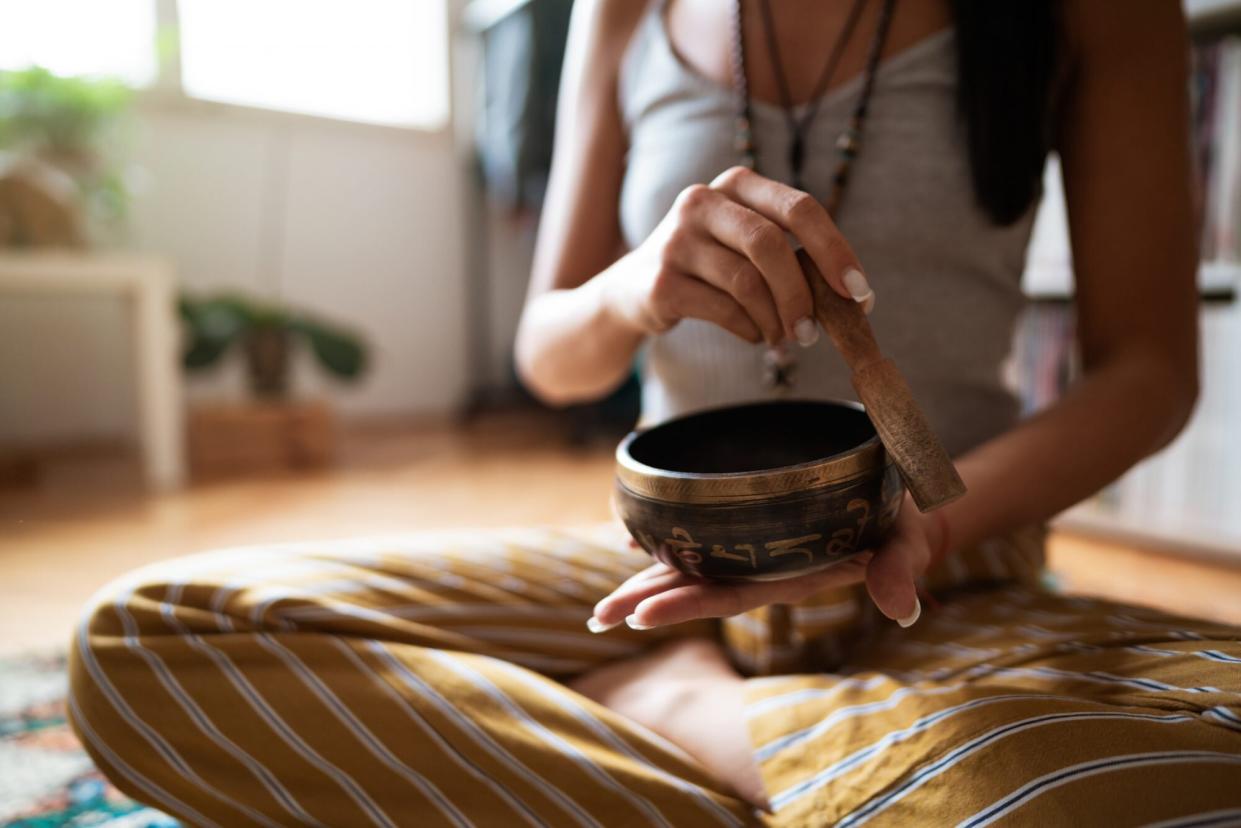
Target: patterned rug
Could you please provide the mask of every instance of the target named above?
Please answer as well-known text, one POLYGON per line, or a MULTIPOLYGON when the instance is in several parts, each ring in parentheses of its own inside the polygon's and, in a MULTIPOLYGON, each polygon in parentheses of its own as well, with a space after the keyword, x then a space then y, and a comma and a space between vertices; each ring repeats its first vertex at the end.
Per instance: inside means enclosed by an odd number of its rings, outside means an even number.
POLYGON ((120 793, 98 772, 74 735, 65 718, 66 677, 64 656, 43 656, 0 660, 0 825, 10 828, 44 828, 48 826, 106 826, 110 828, 175 828, 179 824, 167 815, 139 804, 120 793))

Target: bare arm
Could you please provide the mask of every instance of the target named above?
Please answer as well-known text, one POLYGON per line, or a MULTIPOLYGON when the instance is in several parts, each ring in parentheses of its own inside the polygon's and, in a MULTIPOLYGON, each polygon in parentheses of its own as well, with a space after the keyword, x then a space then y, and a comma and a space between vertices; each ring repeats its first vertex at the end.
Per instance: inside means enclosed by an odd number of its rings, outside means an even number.
POLYGON ((1103 4, 1065 3, 1070 44, 1075 53, 1059 138, 1076 280, 1078 334, 1085 374, 1059 402, 1021 426, 971 452, 958 464, 971 492, 947 512, 954 544, 966 545, 1026 523, 1043 520, 1089 496, 1171 440, 1187 420, 1197 395, 1197 262, 1191 191, 1186 36, 1180 5, 1173 0, 1139 0, 1119 16, 1103 4))
POLYGON ((616 101, 617 78, 622 53, 643 3, 584 2, 575 5, 570 28, 558 107, 554 157, 527 298, 516 341, 517 366, 530 389, 554 403, 601 395, 622 382, 643 335, 621 322, 607 312, 596 284, 585 287, 590 278, 608 268, 622 251, 618 207, 625 143, 616 101))
POLYGON ((618 209, 626 142, 617 105, 617 78, 624 49, 646 4, 632 0, 593 0, 575 4, 559 106, 555 153, 529 290, 516 341, 516 363, 526 385, 548 403, 560 404, 599 398, 620 383, 629 371, 636 350, 646 336, 664 333, 686 317, 709 321, 751 343, 796 340, 807 346, 819 336, 811 315, 812 297, 786 234, 793 233, 814 260, 833 289, 869 306, 874 299, 854 254, 822 206, 810 196, 741 168, 724 171, 712 183, 688 186, 655 230, 635 249, 622 254, 618 209))

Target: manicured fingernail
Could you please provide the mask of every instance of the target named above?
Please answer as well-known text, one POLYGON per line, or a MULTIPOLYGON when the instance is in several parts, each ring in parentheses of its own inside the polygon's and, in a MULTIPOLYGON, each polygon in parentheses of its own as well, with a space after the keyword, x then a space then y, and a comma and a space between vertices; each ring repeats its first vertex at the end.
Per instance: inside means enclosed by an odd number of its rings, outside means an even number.
POLYGON ((652 629, 652 626, 644 625, 637 621, 636 615, 632 614, 625 619, 626 625, 635 630, 642 631, 652 629))
POLYGON ((864 303, 869 299, 873 298, 874 294, 864 274, 855 268, 851 268, 843 274, 843 282, 851 297, 858 303, 864 303))
POLYGON ((805 317, 796 322, 794 326, 794 334, 799 344, 804 348, 808 348, 817 342, 819 338, 819 328, 815 321, 809 317, 805 317))
POLYGON ((907 628, 911 626, 920 618, 921 608, 920 600, 915 596, 915 604, 911 613, 907 616, 896 620, 901 628, 907 628))
POLYGON ((863 311, 866 315, 870 315, 874 309, 876 298, 874 292, 872 291, 869 297, 863 301, 862 305, 863 311))
POLYGON ((620 622, 616 622, 609 624, 603 622, 593 616, 585 623, 589 631, 596 634, 604 632, 614 628, 618 626, 620 622))

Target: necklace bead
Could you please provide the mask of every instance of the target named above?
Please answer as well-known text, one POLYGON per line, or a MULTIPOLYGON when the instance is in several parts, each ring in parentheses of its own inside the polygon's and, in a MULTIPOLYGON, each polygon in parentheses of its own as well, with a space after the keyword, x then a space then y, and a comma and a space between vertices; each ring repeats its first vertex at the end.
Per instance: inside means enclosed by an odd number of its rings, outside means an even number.
MULTIPOLYGON (((800 120, 795 116, 787 83, 780 62, 769 0, 759 0, 777 80, 780 87, 785 117, 790 131, 789 161, 791 182, 796 189, 803 189, 802 170, 805 159, 805 140, 839 58, 856 22, 865 0, 856 0, 817 84, 809 104, 800 120)), ((836 138, 835 147, 840 157, 824 207, 835 218, 848 184, 852 164, 861 149, 863 130, 882 52, 896 0, 883 0, 882 10, 870 46, 862 89, 846 130, 836 138)), ((734 121, 734 146, 744 166, 757 170, 757 149, 750 117, 752 110, 747 74, 743 32, 743 0, 734 0, 732 62, 738 113, 734 121)), ((795 383, 798 360, 788 348, 784 346, 764 351, 763 371, 764 385, 779 392, 788 392, 795 383)))

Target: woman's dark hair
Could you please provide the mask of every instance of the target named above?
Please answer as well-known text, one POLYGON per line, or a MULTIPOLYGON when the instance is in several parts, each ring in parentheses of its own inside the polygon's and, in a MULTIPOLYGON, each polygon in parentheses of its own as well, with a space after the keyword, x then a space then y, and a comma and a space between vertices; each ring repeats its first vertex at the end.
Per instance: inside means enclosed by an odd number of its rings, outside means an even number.
POLYGON ((1020 218, 1041 193, 1042 171, 1053 138, 1054 96, 1061 52, 1056 0, 952 0, 956 25, 959 72, 959 107, 966 126, 970 163, 976 195, 981 205, 998 224, 1008 225, 1020 218))

